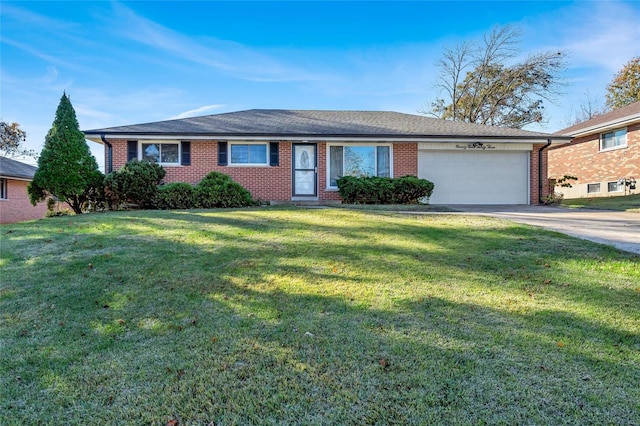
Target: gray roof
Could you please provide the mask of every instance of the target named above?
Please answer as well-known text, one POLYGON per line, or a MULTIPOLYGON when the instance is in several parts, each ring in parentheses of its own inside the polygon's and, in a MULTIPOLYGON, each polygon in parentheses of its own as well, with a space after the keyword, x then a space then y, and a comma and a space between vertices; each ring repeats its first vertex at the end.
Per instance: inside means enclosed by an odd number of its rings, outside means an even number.
POLYGON ((30 165, 8 158, 0 156, 0 176, 6 178, 12 178, 25 179, 32 180, 35 174, 37 167, 30 165))
POLYGON ((513 139, 547 139, 553 136, 549 134, 515 129, 488 126, 451 121, 416 115, 385 111, 352 111, 255 109, 196 117, 83 131, 86 136, 132 135, 203 136, 221 137, 230 136, 247 136, 302 137, 306 136, 327 137, 435 137, 452 138, 483 137, 513 139))
POLYGON ((586 121, 582 122, 561 130, 555 133, 557 135, 569 135, 573 136, 582 133, 592 131, 597 134, 600 129, 613 125, 614 126, 629 120, 635 122, 640 121, 640 101, 636 102, 614 110, 607 113, 596 116, 586 121))

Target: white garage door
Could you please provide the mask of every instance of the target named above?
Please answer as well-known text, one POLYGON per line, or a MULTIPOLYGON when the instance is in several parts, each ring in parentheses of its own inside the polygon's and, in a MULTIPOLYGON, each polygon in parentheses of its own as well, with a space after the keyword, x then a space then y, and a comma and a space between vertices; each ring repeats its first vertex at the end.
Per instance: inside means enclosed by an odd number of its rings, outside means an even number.
POLYGON ((434 151, 420 150, 418 156, 418 177, 428 179, 434 183, 434 191, 430 200, 430 204, 529 204, 529 153, 521 151, 502 151, 498 152, 476 151, 434 151))

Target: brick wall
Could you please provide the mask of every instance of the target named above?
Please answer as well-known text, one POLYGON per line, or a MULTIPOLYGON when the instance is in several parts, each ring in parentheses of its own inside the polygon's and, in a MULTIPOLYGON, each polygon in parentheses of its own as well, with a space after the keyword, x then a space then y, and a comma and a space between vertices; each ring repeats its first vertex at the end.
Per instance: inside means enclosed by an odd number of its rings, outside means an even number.
POLYGON ((393 161, 394 177, 399 177, 407 175, 418 176, 418 160, 417 143, 397 143, 393 145, 393 152, 394 156, 393 161))
MULTIPOLYGON (((287 201, 292 199, 292 144, 287 141, 281 141, 279 148, 279 166, 274 167, 268 166, 218 166, 217 144, 215 140, 193 140, 191 144, 191 166, 163 166, 166 171, 165 183, 184 182, 196 184, 211 171, 216 171, 227 174, 250 191, 254 198, 267 201, 272 200, 287 201)), ((417 143, 395 143, 393 147, 393 160, 394 176, 412 175, 417 176, 417 143)), ((318 164, 318 200, 341 200, 336 190, 327 190, 327 144, 321 142, 317 144, 318 164)), ((127 162, 127 140, 109 140, 113 147, 113 170, 117 170, 127 162)))
POLYGON ((30 203, 27 188, 29 182, 19 180, 7 179, 7 199, 0 199, 0 223, 3 224, 44 218, 47 210, 46 202, 38 203, 35 207, 30 203))
POLYGON ((535 205, 540 204, 540 198, 543 198, 549 195, 551 191, 546 179, 548 166, 548 160, 549 148, 545 148, 546 144, 534 144, 530 156, 530 203, 535 205), (539 151, 544 148, 542 155, 542 165, 539 164, 539 151), (542 192, 540 192, 540 175, 543 176, 542 188, 542 192), (542 167, 542 173, 538 172, 540 167, 542 167))
POLYGON ((549 178, 561 179, 564 175, 578 176, 578 181, 572 184, 573 188, 556 188, 556 191, 564 193, 566 198, 609 196, 624 195, 624 192, 607 192, 607 182, 614 182, 623 177, 634 177, 640 181, 640 123, 627 127, 627 147, 623 148, 600 152, 600 134, 596 134, 574 139, 571 143, 554 148, 549 151, 549 178), (587 194, 587 185, 591 183, 600 183, 601 191, 597 193, 587 194))

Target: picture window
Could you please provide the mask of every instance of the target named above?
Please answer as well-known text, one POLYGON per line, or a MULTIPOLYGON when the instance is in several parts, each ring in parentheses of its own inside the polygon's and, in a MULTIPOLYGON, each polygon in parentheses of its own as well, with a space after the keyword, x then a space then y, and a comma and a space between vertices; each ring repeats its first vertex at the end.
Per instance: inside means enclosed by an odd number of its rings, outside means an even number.
POLYGON ((154 162, 160 164, 179 164, 179 143, 157 143, 142 143, 142 160, 154 162))
POLYGON ((368 176, 391 177, 391 146, 387 145, 333 145, 329 147, 329 187, 337 188, 337 180, 343 176, 349 176, 364 177, 368 176))
POLYGON ((230 165, 268 165, 268 147, 266 143, 255 144, 245 143, 230 143, 230 165))

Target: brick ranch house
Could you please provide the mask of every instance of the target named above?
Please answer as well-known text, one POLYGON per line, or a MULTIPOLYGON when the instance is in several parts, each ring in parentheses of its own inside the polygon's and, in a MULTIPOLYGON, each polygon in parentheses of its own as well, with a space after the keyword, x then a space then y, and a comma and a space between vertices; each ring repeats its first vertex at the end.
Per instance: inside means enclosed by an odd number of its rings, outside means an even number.
POLYGON ((579 179, 569 188, 556 188, 556 192, 562 192, 566 198, 600 197, 626 195, 638 192, 640 181, 640 101, 639 101, 557 132, 556 135, 573 137, 574 139, 568 144, 550 147, 549 152, 549 178, 559 179, 566 175, 574 176, 579 179), (633 180, 639 180, 637 184, 633 186, 633 180))
POLYGON ((13 223, 17 222, 44 218, 47 210, 47 206, 46 202, 39 203, 34 207, 30 202, 27 190, 27 186, 32 179, 37 168, 33 166, 0 156, 0 224, 13 223))
POLYGON ((118 169, 132 159, 156 161, 166 169, 165 182, 198 183, 208 172, 217 171, 229 175, 252 193, 253 197, 265 201, 340 201, 336 181, 342 175, 372 175, 394 177, 412 175, 431 180, 436 187, 430 200, 431 204, 537 204, 548 192, 546 162, 547 148, 555 144, 568 142, 571 138, 515 129, 493 127, 448 121, 403 113, 376 111, 280 110, 261 110, 257 109, 197 117, 83 131, 88 139, 105 145, 105 168, 107 172, 118 169))

